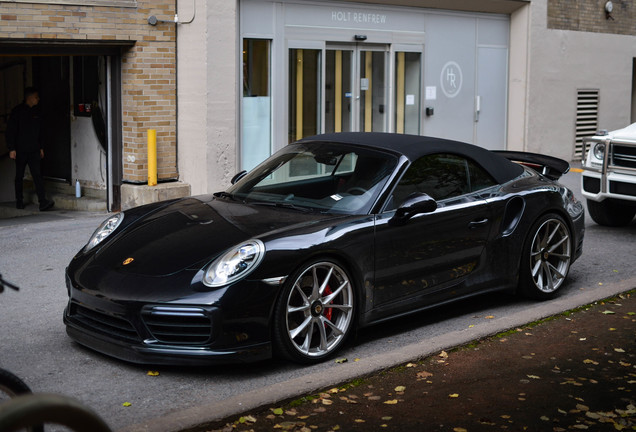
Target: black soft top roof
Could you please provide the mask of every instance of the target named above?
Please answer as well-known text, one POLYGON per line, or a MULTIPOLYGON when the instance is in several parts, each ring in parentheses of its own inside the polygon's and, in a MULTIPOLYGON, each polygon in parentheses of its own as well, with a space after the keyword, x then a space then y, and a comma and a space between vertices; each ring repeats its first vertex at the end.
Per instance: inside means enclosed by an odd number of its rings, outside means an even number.
POLYGON ((524 169, 521 165, 515 163, 500 155, 478 146, 456 141, 439 138, 404 134, 369 132, 346 132, 344 133, 333 133, 313 136, 302 139, 301 143, 312 141, 317 141, 350 144, 371 147, 389 151, 403 155, 412 162, 428 154, 440 153, 455 154, 471 159, 484 168, 500 185, 520 175, 524 169))

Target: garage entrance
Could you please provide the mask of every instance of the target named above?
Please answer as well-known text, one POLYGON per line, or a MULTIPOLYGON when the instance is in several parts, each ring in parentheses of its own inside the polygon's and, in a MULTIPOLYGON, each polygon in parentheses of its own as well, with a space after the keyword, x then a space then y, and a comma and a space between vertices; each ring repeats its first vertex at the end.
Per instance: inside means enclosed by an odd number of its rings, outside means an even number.
POLYGON ((42 163, 42 172, 46 181, 47 196, 61 196, 56 201, 56 208, 82 209, 82 205, 89 205, 91 209, 119 210, 120 206, 121 166, 121 95, 120 72, 121 45, 69 46, 63 43, 50 44, 29 42, 25 44, 11 41, 0 43, 0 103, 0 202, 14 202, 14 189, 15 163, 9 158, 5 135, 7 124, 11 110, 23 100, 23 89, 28 86, 35 86, 39 91, 45 154, 42 163), (81 183, 83 200, 66 200, 65 195, 74 196, 76 179, 81 183))

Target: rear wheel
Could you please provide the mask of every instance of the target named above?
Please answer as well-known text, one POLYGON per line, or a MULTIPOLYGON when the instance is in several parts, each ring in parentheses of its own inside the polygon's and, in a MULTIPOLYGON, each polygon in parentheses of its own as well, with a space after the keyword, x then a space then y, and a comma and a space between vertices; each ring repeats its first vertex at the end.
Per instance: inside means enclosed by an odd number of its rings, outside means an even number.
POLYGON ((539 299, 548 299, 554 296, 563 283, 569 271, 572 258, 571 249, 571 238, 570 231, 565 221, 559 216, 555 214, 547 214, 538 219, 533 225, 524 244, 522 255, 520 282, 521 292, 526 296, 539 299))
POLYGON ((613 227, 624 226, 630 223, 636 214, 636 208, 628 206, 616 200, 608 199, 601 202, 592 201, 588 199, 587 202, 587 207, 591 217, 596 223, 600 225, 613 227))
POLYGON ((277 303, 274 320, 274 339, 278 352, 289 359, 302 363, 317 363, 329 357, 340 348, 351 332, 354 319, 354 300, 355 292, 351 278, 339 263, 328 260, 317 260, 303 266, 289 278, 277 303))

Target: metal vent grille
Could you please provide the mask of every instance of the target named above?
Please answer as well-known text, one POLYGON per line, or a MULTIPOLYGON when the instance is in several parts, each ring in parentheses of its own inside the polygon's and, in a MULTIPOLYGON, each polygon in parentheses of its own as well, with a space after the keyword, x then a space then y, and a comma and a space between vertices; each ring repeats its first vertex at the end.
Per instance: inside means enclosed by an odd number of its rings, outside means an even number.
POLYGON ((107 314, 103 312, 89 308, 73 302, 70 309, 70 319, 77 325, 91 331, 100 333, 109 337, 121 340, 130 343, 139 343, 141 339, 132 324, 122 317, 107 314))
POLYGON ((210 318, 204 310, 196 307, 162 307, 158 306, 142 310, 142 316, 143 320, 151 334, 160 342, 174 344, 203 344, 210 341, 212 334, 212 324, 210 318))
POLYGON ((576 136, 574 154, 574 160, 582 159, 585 150, 583 147, 583 138, 595 135, 598 129, 599 89, 579 89, 577 94, 576 136))

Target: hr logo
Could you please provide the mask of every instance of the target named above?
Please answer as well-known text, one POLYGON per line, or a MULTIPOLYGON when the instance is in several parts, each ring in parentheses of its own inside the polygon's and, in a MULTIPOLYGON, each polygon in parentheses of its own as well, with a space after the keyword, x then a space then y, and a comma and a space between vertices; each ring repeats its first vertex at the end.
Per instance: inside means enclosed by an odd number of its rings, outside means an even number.
POLYGON ((452 98, 458 95, 461 89, 463 80, 462 70, 457 62, 449 61, 443 66, 440 77, 441 88, 443 92, 447 97, 452 98))

